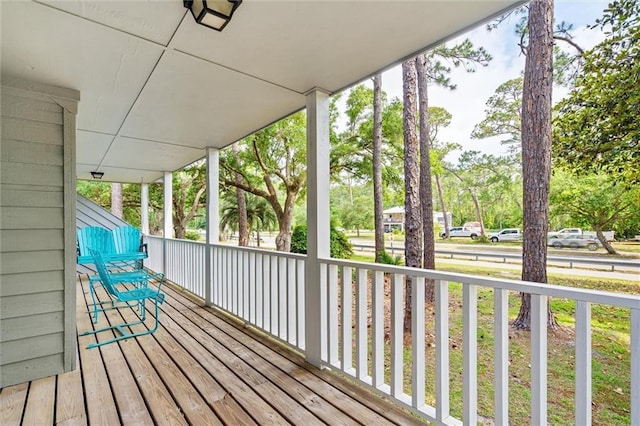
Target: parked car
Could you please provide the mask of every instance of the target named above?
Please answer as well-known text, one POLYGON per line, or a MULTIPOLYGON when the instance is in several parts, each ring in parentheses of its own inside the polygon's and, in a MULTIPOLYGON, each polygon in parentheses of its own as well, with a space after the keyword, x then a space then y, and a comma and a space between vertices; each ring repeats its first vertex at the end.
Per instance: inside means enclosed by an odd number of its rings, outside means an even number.
POLYGON ((522 233, 520 229, 514 228, 507 228, 491 234, 489 236, 490 241, 495 243, 503 241, 517 241, 522 239, 522 233))
POLYGON ((548 246, 559 249, 562 248, 571 248, 575 249, 582 248, 586 248, 591 251, 595 251, 601 246, 600 242, 596 239, 591 238, 576 234, 569 234, 565 235, 561 235, 553 237, 548 239, 548 246))
MULTIPOLYGON (((469 237, 472 239, 476 239, 480 233, 477 229, 463 226, 461 227, 453 227, 449 229, 449 237, 469 237)), ((446 238, 446 232, 441 232, 441 238, 446 238)))
POLYGON ((548 238, 553 238, 564 237, 568 235, 582 235, 583 233, 582 229, 580 228, 564 228, 557 231, 554 231, 548 232, 548 238))

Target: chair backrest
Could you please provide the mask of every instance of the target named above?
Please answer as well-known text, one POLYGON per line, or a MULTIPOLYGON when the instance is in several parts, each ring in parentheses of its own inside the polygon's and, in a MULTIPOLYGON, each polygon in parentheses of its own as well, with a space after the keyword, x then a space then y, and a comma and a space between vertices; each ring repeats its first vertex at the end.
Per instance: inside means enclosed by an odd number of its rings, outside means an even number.
POLYGON ((111 254, 115 253, 115 247, 113 237, 110 230, 102 227, 90 226, 82 228, 77 231, 77 235, 78 247, 80 251, 79 255, 83 256, 90 255, 89 249, 92 249, 104 254, 111 254))
POLYGON ((93 249, 89 249, 89 254, 93 257, 96 268, 100 277, 100 281, 101 281, 105 289, 111 294, 117 298, 119 298, 120 294, 113 282, 107 268, 101 253, 93 249))
POLYGON ((140 251, 141 237, 141 231, 133 226, 122 226, 112 230, 113 239, 115 246, 115 250, 117 254, 134 253, 140 251))

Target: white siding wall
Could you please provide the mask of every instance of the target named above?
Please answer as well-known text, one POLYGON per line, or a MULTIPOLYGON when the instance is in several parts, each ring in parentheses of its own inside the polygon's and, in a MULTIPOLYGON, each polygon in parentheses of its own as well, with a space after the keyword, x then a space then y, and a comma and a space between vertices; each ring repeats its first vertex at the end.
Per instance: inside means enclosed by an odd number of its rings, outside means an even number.
POLYGON ((78 95, 76 91, 3 80, 1 97, 0 182, 0 387, 55 374, 75 368, 75 119, 78 95))

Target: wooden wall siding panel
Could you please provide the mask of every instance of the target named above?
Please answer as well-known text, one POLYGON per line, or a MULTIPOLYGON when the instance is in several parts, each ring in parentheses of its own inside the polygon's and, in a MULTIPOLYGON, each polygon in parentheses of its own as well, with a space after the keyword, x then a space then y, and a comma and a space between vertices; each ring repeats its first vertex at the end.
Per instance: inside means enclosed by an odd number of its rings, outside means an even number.
POLYGON ((43 377, 59 374, 63 372, 62 364, 63 366, 62 354, 56 354, 45 357, 27 360, 22 362, 12 364, 9 368, 2 368, 0 375, 0 386, 1 386, 39 379, 43 377))
POLYGON ((28 317, 10 318, 0 320, 0 342, 4 342, 21 339, 63 332, 63 311, 58 312, 36 315, 28 317))
POLYGON ((52 334, 5 342, 0 347, 0 364, 5 368, 12 368, 10 364, 17 363, 31 359, 40 358, 60 353, 63 349, 63 344, 62 333, 54 333, 52 334))
POLYGON ((61 146, 20 141, 8 139, 2 139, 2 149, 0 153, 0 158, 2 161, 22 163, 63 166, 63 147, 61 146))
POLYGON ((77 364, 76 310, 76 275, 75 271, 76 259, 76 213, 77 209, 76 172, 76 125, 77 103, 64 102, 65 108, 63 115, 63 132, 65 141, 63 174, 64 190, 64 228, 63 232, 64 252, 64 291, 62 304, 64 311, 63 323, 65 332, 63 338, 64 349, 63 354, 63 365, 64 371, 76 370, 77 364))
POLYGON ((11 296, 4 296, 0 297, 0 309, 3 313, 1 318, 7 319, 23 317, 49 313, 60 311, 63 301, 64 292, 60 291, 48 292, 11 296))
POLYGON ((10 207, 0 207, 0 229, 5 230, 11 230, 56 229, 62 229, 64 222, 64 212, 62 208, 10 207))
POLYGON ((110 211, 79 195, 77 195, 77 227, 80 228, 87 226, 100 226, 111 229, 129 224, 113 215, 110 211))
MULTIPOLYGON (((63 270, 63 260, 64 252, 61 250, 53 250, 49 251, 17 252, 0 253, 0 266, 3 276, 7 274, 13 274, 37 272, 63 270)), ((51 286, 54 283, 47 283, 51 286)))
POLYGON ((73 90, 51 87, 31 82, 10 81, 3 79, 1 106, 2 115, 0 161, 0 278, 3 282, 3 290, 0 299, 0 339, 3 343, 0 355, 3 364, 9 364, 0 374, 0 387, 62 372, 75 366, 75 324, 68 320, 75 317, 75 304, 69 301, 75 297, 75 115, 79 93, 73 90))
POLYGON ((28 192, 32 191, 51 192, 62 192, 63 188, 59 186, 47 185, 32 185, 10 184, 3 182, 0 185, 0 191, 7 191, 11 190, 16 191, 23 191, 28 192))
POLYGON ((24 119, 2 116, 1 134, 2 140, 6 139, 63 146, 64 141, 62 129, 59 124, 54 124, 39 122, 24 119))
POLYGON ((56 186, 63 187, 63 182, 62 167, 58 166, 41 165, 18 163, 8 162, 2 161, 1 166, 0 175, 1 181, 6 184, 27 185, 56 186))
POLYGON ((35 229, 28 232, 21 230, 2 230, 3 238, 0 248, 0 252, 13 252, 55 250, 64 250, 63 237, 63 229, 35 229))
POLYGON ((62 291, 64 288, 64 275, 62 270, 57 271, 51 271, 26 273, 6 275, 2 275, 2 295, 3 297, 52 291, 62 291))
POLYGON ((52 187, 55 191, 50 190, 46 191, 38 190, 14 189, 15 187, 8 188, 9 186, 2 185, 1 192, 2 190, 2 195, 0 198, 0 206, 9 207, 63 207, 63 192, 60 187, 52 187))
POLYGON ((63 125, 63 110, 58 104, 35 99, 31 99, 9 93, 3 92, 2 101, 2 116, 7 117, 20 118, 40 122, 63 125))

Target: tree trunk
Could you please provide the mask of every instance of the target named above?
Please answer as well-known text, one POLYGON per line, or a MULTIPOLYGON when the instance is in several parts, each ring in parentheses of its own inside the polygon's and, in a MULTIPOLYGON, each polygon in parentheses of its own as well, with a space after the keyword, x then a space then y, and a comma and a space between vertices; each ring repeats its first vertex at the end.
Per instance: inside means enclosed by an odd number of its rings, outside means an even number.
MULTIPOLYGON (((249 231, 247 214, 246 199, 245 191, 236 187, 236 194, 238 209, 238 246, 249 246, 249 231)), ((239 152, 239 144, 235 142, 232 146, 233 153, 237 156, 239 152)), ((240 173, 235 173, 235 178, 236 182, 241 183, 242 181, 242 177, 240 173)))
POLYGON ((443 194, 440 180, 440 176, 436 173, 435 178, 438 195, 439 201, 440 199, 441 210, 443 214, 444 228, 443 232, 445 233, 445 238, 449 238, 449 229, 451 225, 449 224, 447 210, 446 205, 443 194))
MULTIPOLYGON (((405 260, 407 266, 420 268, 422 264, 422 224, 420 208, 418 150, 418 142, 416 132, 416 77, 415 60, 407 60, 402 64, 403 80, 403 99, 404 163, 405 185, 405 260)), ((406 281, 405 300, 404 331, 411 331, 412 306, 411 297, 411 280, 408 276, 406 281)))
POLYGON ((469 191, 471 195, 473 202, 476 215, 476 219, 480 224, 480 228, 481 228, 480 232, 482 236, 485 236, 486 234, 482 217, 482 210, 480 206, 480 203, 476 194, 475 194, 471 191, 469 191))
POLYGON ((383 202, 382 160, 382 104, 381 100, 382 84, 382 74, 376 74, 373 79, 374 84, 373 101, 373 182, 374 204, 375 242, 375 261, 380 262, 381 253, 385 251, 384 244, 383 202))
MULTIPOLYGON (((293 192, 287 194, 284 205, 284 209, 278 209, 270 200, 272 207, 273 207, 277 217, 279 228, 279 232, 275 240, 277 251, 290 252, 291 244, 291 231, 293 219, 293 212, 295 196, 293 192)), ((277 199, 275 201, 277 204, 277 199)))
POLYGON ((111 183, 111 213, 120 219, 123 219, 123 188, 121 183, 111 183))
POLYGON ((604 235, 602 231, 602 228, 596 227, 595 227, 597 239, 600 241, 603 246, 607 251, 610 254, 618 255, 618 253, 613 246, 609 243, 607 239, 604 235))
MULTIPOLYGON (((523 247, 522 280, 547 283, 547 239, 549 208, 549 194, 551 155, 552 62, 553 48, 553 0, 533 0, 529 6, 529 42, 526 59, 523 94, 522 117, 523 214, 523 230, 524 236, 523 247)), ((520 311, 512 326, 521 329, 530 329, 530 295, 523 293, 520 311)), ((551 329, 557 326, 554 316, 548 308, 548 325, 551 329)))
MULTIPOLYGON (((429 126, 428 94, 427 58, 424 54, 416 57, 416 65, 418 84, 419 108, 419 116, 420 132, 419 136, 420 164, 420 183, 419 187, 420 195, 423 237, 423 268, 428 269, 435 270, 435 243, 433 213, 433 193, 431 177, 430 150, 431 146, 429 126)), ((432 304, 435 300, 435 284, 433 280, 426 280, 425 285, 425 301, 432 304)))

